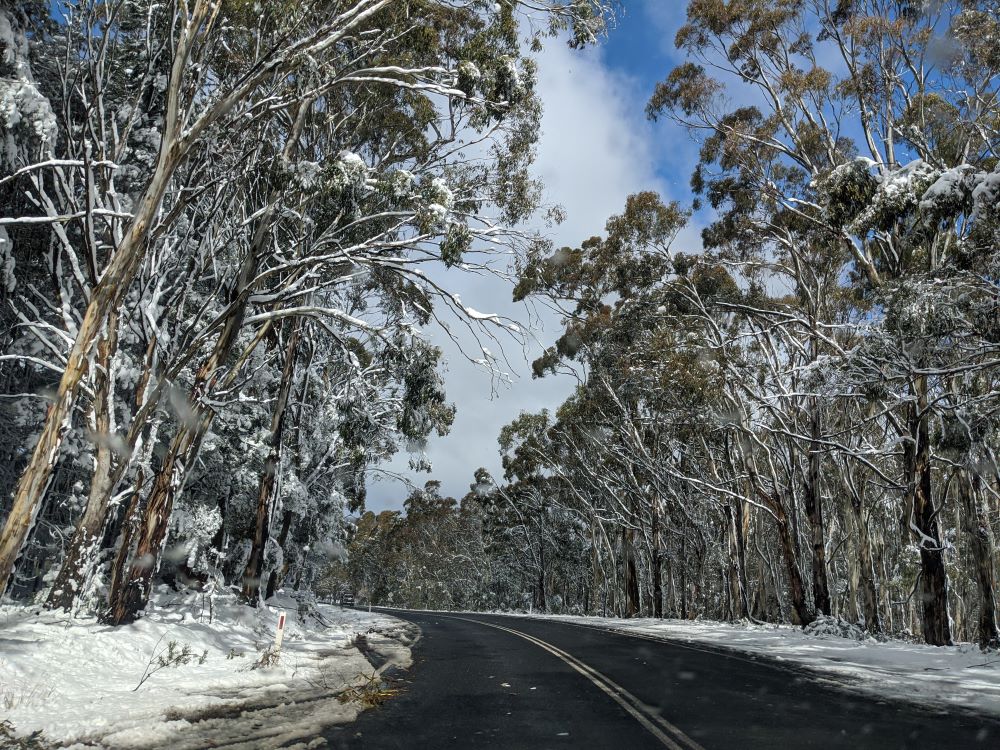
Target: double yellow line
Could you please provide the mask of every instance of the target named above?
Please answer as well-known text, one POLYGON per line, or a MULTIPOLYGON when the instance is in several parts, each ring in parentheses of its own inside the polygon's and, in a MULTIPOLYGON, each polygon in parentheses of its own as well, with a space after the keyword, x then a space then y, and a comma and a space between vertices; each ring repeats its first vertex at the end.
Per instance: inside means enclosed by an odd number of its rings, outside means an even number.
POLYGON ((672 750, 705 750, 702 746, 614 681, 568 653, 549 643, 521 631, 495 624, 474 619, 436 613, 438 615, 486 626, 510 633, 532 643, 557 657, 593 683, 622 707, 666 747, 672 750))

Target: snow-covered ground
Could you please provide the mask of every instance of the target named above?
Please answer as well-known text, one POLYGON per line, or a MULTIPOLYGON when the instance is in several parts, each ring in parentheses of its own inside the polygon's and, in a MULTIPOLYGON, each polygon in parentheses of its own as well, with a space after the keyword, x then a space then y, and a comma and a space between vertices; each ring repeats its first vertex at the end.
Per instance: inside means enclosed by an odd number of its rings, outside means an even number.
POLYGON ((937 647, 896 640, 879 641, 866 637, 854 627, 830 618, 814 624, 808 632, 793 626, 735 624, 703 620, 626 619, 552 615, 515 615, 521 617, 539 617, 623 632, 644 637, 681 642, 695 648, 704 646, 762 656, 826 676, 840 685, 884 698, 917 702, 941 709, 960 708, 1000 716, 1000 652, 982 652, 975 644, 937 647))
POLYGON ((205 737, 217 736, 219 742, 238 740, 242 747, 268 747, 315 738, 322 726, 353 720, 363 707, 357 700, 341 701, 343 690, 367 684, 378 666, 408 666, 416 628, 387 615, 313 603, 312 598, 278 595, 260 610, 237 604, 233 596, 215 596, 213 601, 196 594, 177 594, 164 587, 156 593, 148 615, 132 625, 116 628, 101 625, 93 618, 76 618, 19 606, 0 606, 0 721, 9 721, 20 736, 40 729, 47 740, 111 748, 204 747, 205 737), (273 643, 279 609, 288 613, 284 640, 277 664, 261 665, 262 657, 273 643))

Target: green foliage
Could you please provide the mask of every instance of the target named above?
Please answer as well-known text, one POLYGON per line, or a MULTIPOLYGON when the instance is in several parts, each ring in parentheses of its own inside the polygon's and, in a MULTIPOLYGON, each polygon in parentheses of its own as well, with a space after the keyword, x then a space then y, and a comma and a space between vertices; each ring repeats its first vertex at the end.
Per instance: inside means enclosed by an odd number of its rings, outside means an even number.
POLYGON ((431 481, 422 489, 413 490, 404 503, 405 514, 394 511, 366 512, 359 518, 348 548, 349 560, 335 575, 349 582, 349 586, 369 601, 403 606, 442 609, 473 608, 483 606, 484 571, 478 567, 484 563, 480 533, 480 514, 474 503, 441 496, 439 483, 431 481))

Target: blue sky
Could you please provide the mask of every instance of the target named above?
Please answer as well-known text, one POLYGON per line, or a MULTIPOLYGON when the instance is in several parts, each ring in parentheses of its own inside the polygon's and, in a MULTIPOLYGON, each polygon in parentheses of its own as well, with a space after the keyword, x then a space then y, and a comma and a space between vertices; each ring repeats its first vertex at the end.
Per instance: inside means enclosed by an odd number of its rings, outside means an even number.
MULTIPOLYGON (((689 201, 689 179, 698 148, 686 131, 670 122, 648 123, 643 109, 655 86, 679 60, 672 40, 683 19, 684 3, 667 0, 626 0, 627 8, 602 46, 580 52, 553 40, 539 58, 539 88, 545 109, 535 171, 546 185, 546 202, 564 206, 568 220, 548 232, 557 244, 574 245, 602 231, 606 218, 620 211, 628 195, 643 190, 656 190, 669 199, 689 201)), ((375 475, 368 481, 368 509, 401 508, 408 491, 407 482, 420 486, 429 479, 441 480, 443 493, 461 498, 468 490, 475 468, 485 465, 498 479, 501 475, 497 443, 498 430, 522 412, 556 407, 571 391, 575 381, 565 376, 532 380, 529 365, 559 334, 558 317, 511 302, 511 287, 498 279, 466 278, 452 272, 446 280, 466 304, 482 312, 499 312, 523 323, 536 337, 522 350, 516 344, 506 348, 511 384, 494 387, 489 375, 471 365, 441 331, 427 330, 428 338, 444 349, 447 362, 445 381, 450 400, 458 405, 456 422, 449 436, 432 438, 425 453, 435 469, 429 474, 409 471, 409 454, 401 454, 386 468, 401 479, 375 475)), ((698 245, 699 228, 692 226, 677 239, 679 247, 698 245)))
MULTIPOLYGON (((626 6, 600 50, 600 58, 605 69, 630 80, 641 97, 639 115, 643 116, 644 107, 656 84, 664 78, 673 66, 682 61, 682 55, 674 48, 674 36, 684 21, 686 3, 678 0, 624 0, 626 6)), ((668 197, 679 200, 687 200, 690 173, 694 165, 695 147, 688 134, 673 123, 661 122, 650 126, 656 149, 653 167, 658 177, 671 189, 668 197)))

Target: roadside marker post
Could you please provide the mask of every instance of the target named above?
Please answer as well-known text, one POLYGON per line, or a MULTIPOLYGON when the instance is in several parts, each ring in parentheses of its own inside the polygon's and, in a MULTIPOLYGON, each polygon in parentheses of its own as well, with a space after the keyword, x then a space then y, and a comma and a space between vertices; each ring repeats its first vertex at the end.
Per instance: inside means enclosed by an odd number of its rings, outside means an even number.
POLYGON ((283 639, 286 617, 286 611, 284 610, 279 611, 275 637, 275 651, 280 651, 283 639))

